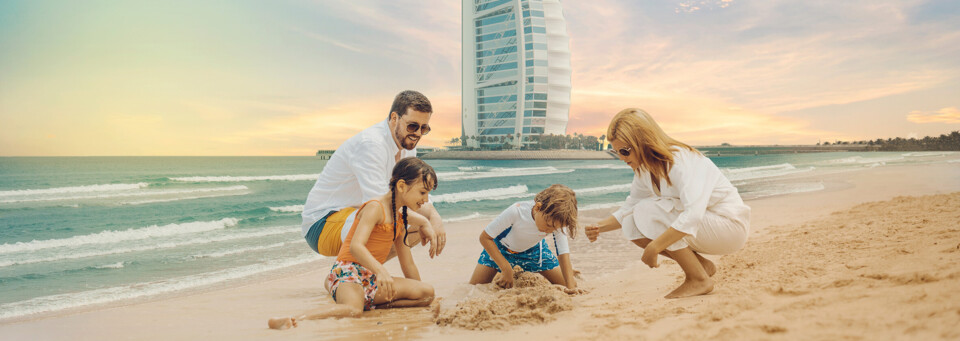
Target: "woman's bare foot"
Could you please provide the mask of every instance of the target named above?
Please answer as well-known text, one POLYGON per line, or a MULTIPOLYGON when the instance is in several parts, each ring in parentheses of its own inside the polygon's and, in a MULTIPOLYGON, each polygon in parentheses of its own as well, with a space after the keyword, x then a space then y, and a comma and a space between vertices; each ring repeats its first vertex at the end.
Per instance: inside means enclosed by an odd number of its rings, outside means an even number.
POLYGON ((429 306, 428 309, 431 312, 433 319, 437 319, 440 313, 441 303, 443 299, 442 297, 436 297, 429 306))
POLYGON ((706 294, 712 291, 714 286, 714 281, 709 277, 704 280, 692 280, 688 278, 677 288, 664 297, 669 299, 674 298, 688 297, 706 294))
POLYGON ((282 330, 297 327, 296 319, 288 317, 283 318, 273 318, 268 321, 269 328, 273 329, 282 330))
POLYGON ((702 256, 698 253, 694 252, 694 253, 704 269, 708 276, 711 277, 716 273, 716 267, 714 263, 708 259, 702 256))

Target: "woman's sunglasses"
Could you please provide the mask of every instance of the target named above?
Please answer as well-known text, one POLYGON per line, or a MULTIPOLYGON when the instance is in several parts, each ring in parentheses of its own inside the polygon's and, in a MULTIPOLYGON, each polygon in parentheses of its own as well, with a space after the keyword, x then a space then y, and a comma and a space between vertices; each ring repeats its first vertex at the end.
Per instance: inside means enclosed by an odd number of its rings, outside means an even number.
POLYGON ((421 124, 414 122, 412 122, 407 124, 407 129, 408 133, 414 133, 419 130, 421 131, 421 135, 427 135, 431 130, 431 129, 428 124, 419 125, 421 124))
POLYGON ((626 157, 630 156, 630 152, 632 148, 633 147, 626 147, 618 150, 618 153, 623 156, 626 157))

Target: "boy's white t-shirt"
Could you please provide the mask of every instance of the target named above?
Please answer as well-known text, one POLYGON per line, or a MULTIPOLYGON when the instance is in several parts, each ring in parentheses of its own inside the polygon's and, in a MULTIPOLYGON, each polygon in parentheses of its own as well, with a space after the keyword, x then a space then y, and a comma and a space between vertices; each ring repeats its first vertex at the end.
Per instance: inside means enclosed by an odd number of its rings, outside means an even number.
MULTIPOLYGON (((495 238, 508 228, 512 227, 511 231, 499 242, 512 251, 518 252, 522 252, 536 246, 539 242, 545 238, 548 234, 538 230, 532 215, 532 210, 535 204, 533 200, 515 203, 505 210, 487 226, 484 230, 491 237, 495 238)), ((562 233, 560 229, 558 229, 552 233, 554 238, 557 254, 566 254, 570 252, 567 236, 562 233)))

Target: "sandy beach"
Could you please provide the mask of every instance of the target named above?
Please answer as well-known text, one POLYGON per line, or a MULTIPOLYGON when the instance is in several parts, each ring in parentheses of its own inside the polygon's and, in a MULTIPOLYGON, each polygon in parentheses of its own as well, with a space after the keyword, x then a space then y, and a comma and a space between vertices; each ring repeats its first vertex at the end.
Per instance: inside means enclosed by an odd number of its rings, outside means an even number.
MULTIPOLYGON (((537 339, 906 339, 960 339, 960 163, 943 164, 888 166, 822 175, 812 179, 797 175, 797 181, 822 181, 824 191, 769 197, 746 202, 752 207, 751 239, 742 251, 722 257, 710 257, 719 266, 713 294, 670 301, 662 297, 683 279, 678 266, 667 259, 659 269, 649 269, 639 261, 642 250, 624 240, 617 231, 605 234, 594 244, 581 235, 571 242, 573 265, 583 273, 579 284, 590 293, 571 297, 572 309, 542 315, 543 323, 507 325, 501 330, 469 330, 435 325, 431 311, 420 308, 367 311, 361 319, 305 321, 293 330, 277 331, 266 328, 269 317, 293 315, 332 302, 321 283, 333 260, 325 259, 265 277, 195 293, 112 307, 89 308, 0 324, 0 340, 233 339, 237 340, 366 339, 444 339, 477 340, 491 337, 537 339)), ((449 242, 442 256, 430 260, 421 247, 413 251, 424 281, 433 284, 442 300, 441 312, 452 310, 463 299, 490 297, 498 293, 491 285, 473 286, 466 284, 481 249, 476 237, 488 221, 474 220, 446 224, 449 242)), ((589 223, 610 214, 610 210, 581 212, 581 222, 589 223)), ((401 274, 396 260, 386 263, 392 273, 401 274)))

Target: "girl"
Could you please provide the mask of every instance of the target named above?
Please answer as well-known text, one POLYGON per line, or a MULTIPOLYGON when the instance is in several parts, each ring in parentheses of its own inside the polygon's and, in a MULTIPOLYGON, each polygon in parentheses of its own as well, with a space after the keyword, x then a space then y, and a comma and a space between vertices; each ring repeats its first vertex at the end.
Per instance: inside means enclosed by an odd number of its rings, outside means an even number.
POLYGON ((688 145, 668 137, 648 113, 639 109, 625 109, 615 115, 608 128, 607 136, 622 161, 626 162, 635 172, 630 193, 624 205, 611 216, 585 228, 589 241, 595 241, 599 233, 621 228, 625 237, 644 249, 642 261, 650 267, 658 267, 657 257, 660 253, 678 262, 686 277, 684 283, 664 297, 675 298, 706 294, 713 290, 714 281, 710 278, 716 271, 715 265, 699 254, 723 255, 737 251, 745 244, 749 231, 750 208, 744 204, 736 189, 724 176, 713 162, 688 145))
POLYGON ((478 264, 470 280, 470 284, 490 283, 498 271, 503 272, 497 284, 506 288, 512 287, 514 278, 513 266, 518 265, 526 271, 539 273, 552 283, 566 286, 565 292, 572 294, 583 292, 577 288, 569 255, 568 239, 563 233, 573 237, 578 215, 575 193, 566 186, 555 184, 537 194, 534 200, 515 203, 505 210, 480 233, 480 242, 484 248, 479 259, 478 264), (544 238, 549 234, 553 236, 559 259, 550 251, 544 238))
POLYGON ((405 307, 428 306, 434 299, 434 290, 431 285, 421 282, 418 270, 412 259, 410 248, 405 242, 407 235, 407 223, 419 227, 421 235, 430 243, 430 257, 436 253, 435 234, 428 219, 414 212, 427 202, 429 192, 437 187, 437 177, 432 167, 414 156, 399 161, 393 169, 389 192, 379 198, 364 203, 359 210, 357 218, 342 247, 326 281, 326 286, 337 304, 309 311, 296 317, 273 318, 268 321, 269 328, 284 329, 296 326, 298 321, 309 319, 319 319, 331 317, 358 317, 365 310, 371 310, 377 307, 405 307), (391 250, 391 246, 395 247, 404 277, 392 277, 383 264, 391 250))

